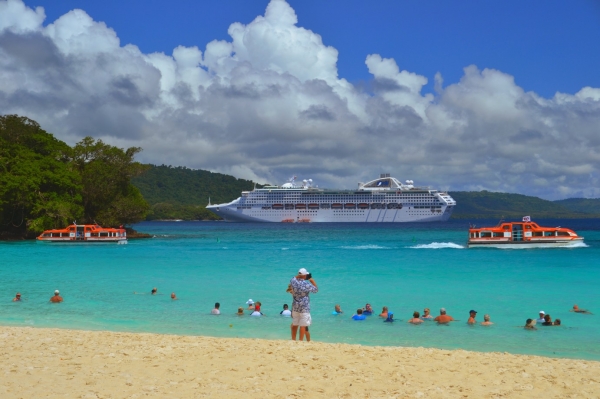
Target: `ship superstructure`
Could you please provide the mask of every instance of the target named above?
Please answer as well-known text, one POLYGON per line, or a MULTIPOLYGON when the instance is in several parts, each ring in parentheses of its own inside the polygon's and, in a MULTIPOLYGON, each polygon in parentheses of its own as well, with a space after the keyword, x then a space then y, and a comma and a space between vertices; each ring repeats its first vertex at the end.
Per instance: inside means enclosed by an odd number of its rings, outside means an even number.
POLYGON ((414 186, 413 181, 409 180, 403 183, 388 174, 381 174, 379 178, 366 183, 358 183, 358 190, 329 190, 313 187, 312 180, 303 180, 301 184, 296 184, 295 177, 281 186, 266 186, 249 191, 244 191, 240 197, 228 203, 213 205, 209 204, 207 208, 227 221, 244 222, 410 222, 445 221, 449 219, 456 203, 447 193, 427 188, 414 186))

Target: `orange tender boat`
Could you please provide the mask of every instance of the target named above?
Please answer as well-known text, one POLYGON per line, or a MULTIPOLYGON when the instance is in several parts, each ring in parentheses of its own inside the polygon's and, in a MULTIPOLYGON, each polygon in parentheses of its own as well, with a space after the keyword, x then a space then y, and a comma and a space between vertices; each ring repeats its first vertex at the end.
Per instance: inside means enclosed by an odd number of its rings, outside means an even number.
POLYGON ((570 246, 583 242, 583 237, 578 236, 573 230, 567 228, 555 227, 541 227, 536 223, 532 222, 529 217, 524 217, 522 222, 500 222, 496 227, 487 227, 477 228, 473 227, 469 229, 469 237, 467 245, 469 248, 478 247, 513 248, 561 247, 570 246))
POLYGON ((63 229, 58 229, 46 230, 37 237, 37 240, 43 242, 108 242, 127 243, 126 229, 121 226, 120 228, 105 228, 98 225, 82 225, 72 224, 63 229))

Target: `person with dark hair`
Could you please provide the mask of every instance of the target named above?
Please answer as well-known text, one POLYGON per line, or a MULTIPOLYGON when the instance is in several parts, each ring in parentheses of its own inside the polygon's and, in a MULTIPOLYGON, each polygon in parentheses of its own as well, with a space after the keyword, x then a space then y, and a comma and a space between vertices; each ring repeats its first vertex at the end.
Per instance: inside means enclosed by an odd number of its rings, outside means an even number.
POLYGON ((279 314, 285 317, 291 317, 291 311, 289 309, 288 304, 284 304, 283 306, 283 310, 279 314))
POLYGON ((212 311, 211 309, 211 314, 214 315, 220 315, 220 303, 218 302, 216 302, 212 311))
POLYGON ((536 320, 531 319, 527 319, 526 321, 526 325, 524 327, 525 329, 532 330, 536 330, 537 328, 535 327, 536 323, 536 320))
POLYGON ((550 315, 549 314, 545 314, 544 319, 544 323, 543 321, 542 326, 553 326, 553 323, 550 315))
POLYGON ((355 316, 354 314, 351 319, 357 321, 366 320, 366 315, 365 317, 364 312, 362 308, 357 309, 355 316))
POLYGON ((413 318, 407 321, 410 323, 413 324, 419 324, 424 322, 425 321, 420 318, 420 314, 418 311, 414 311, 413 314, 413 318))
POLYGON ((477 313, 478 312, 474 310, 470 310, 469 313, 469 318, 467 322, 469 324, 475 324, 476 322, 475 318, 477 313))

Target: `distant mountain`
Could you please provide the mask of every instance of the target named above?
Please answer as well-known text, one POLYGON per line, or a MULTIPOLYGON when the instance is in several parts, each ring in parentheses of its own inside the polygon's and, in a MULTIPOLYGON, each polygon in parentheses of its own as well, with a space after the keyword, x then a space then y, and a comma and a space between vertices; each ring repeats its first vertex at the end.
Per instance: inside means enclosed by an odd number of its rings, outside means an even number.
POLYGON ((568 209, 573 212, 580 212, 585 213, 600 214, 600 198, 593 199, 579 198, 568 198, 570 199, 559 200, 554 202, 568 209))
POLYGON ((600 200, 590 200, 598 202, 597 208, 578 208, 568 205, 569 200, 555 201, 549 201, 535 197, 518 194, 491 192, 485 190, 477 192, 450 192, 449 194, 457 201, 457 205, 453 213, 452 218, 459 219, 474 218, 520 218, 523 216, 530 216, 533 218, 579 218, 600 217, 600 200))

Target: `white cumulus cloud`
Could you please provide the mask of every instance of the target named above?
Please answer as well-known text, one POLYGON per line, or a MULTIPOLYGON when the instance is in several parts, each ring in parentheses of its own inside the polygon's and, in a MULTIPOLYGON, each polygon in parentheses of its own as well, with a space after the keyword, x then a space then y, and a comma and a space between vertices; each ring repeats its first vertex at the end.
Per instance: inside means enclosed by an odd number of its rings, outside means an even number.
POLYGON ((494 69, 467 66, 460 81, 445 85, 441 74, 435 76, 435 94, 422 92, 429 78, 407 70, 384 54, 365 54, 366 67, 373 77, 366 85, 356 86, 339 76, 337 68, 338 51, 325 43, 319 34, 303 28, 291 6, 283 0, 271 0, 264 14, 249 22, 233 22, 228 30, 230 40, 214 41, 192 47, 177 46, 171 53, 142 53, 135 44, 122 44, 116 32, 101 21, 95 21, 83 10, 72 10, 44 27, 45 13, 42 8, 30 9, 20 0, 0 0, 0 114, 18 113, 36 120, 48 131, 72 144, 88 134, 119 146, 143 146, 142 161, 202 168, 275 183, 293 174, 314 180, 321 186, 347 188, 385 172, 438 188, 456 190, 483 189, 524 193, 551 198, 574 196, 599 197, 600 125, 600 88, 584 87, 576 94, 558 93, 550 99, 522 90, 510 75, 494 69))

